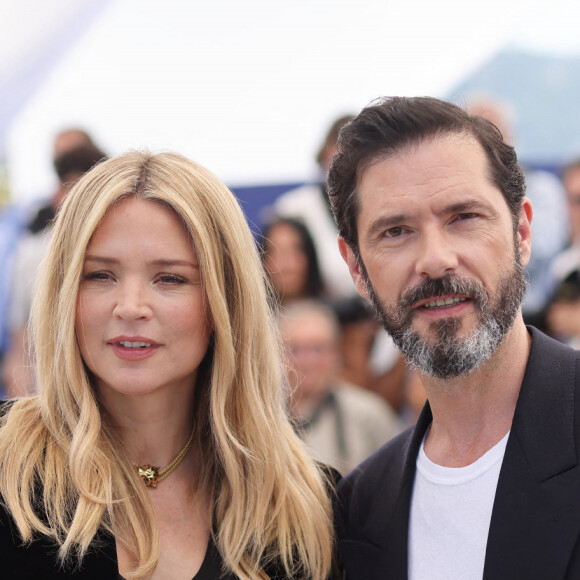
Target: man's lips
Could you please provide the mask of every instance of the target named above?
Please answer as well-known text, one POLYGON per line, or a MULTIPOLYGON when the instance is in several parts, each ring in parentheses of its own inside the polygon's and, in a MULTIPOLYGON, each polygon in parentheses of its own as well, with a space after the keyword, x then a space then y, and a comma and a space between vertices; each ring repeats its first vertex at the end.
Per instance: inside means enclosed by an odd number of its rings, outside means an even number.
POLYGON ((160 349, 162 345, 155 341, 149 338, 140 336, 119 336, 107 341, 107 344, 111 346, 115 355, 124 360, 133 361, 142 360, 149 357, 160 349))
POLYGON ((472 300, 469 296, 461 295, 462 296, 454 295, 433 297, 420 302, 416 307, 417 309, 422 308, 422 309, 435 310, 445 308, 449 308, 472 300))

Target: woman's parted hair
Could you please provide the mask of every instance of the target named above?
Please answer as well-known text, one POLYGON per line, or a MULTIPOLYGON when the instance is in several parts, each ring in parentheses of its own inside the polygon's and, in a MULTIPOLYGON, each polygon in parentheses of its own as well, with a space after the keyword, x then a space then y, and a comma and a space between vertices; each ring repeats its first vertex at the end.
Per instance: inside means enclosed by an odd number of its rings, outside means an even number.
POLYGON ((227 566, 242 578, 259 578, 261 565, 278 557, 289 571, 323 579, 328 570, 331 550, 330 508, 322 477, 286 419, 282 394, 282 375, 278 339, 257 248, 237 201, 225 185, 203 167, 175 153, 131 152, 101 163, 84 176, 69 193, 59 213, 33 305, 31 324, 39 396, 16 403, 5 421, 4 432, 18 433, 18 424, 34 424, 34 436, 22 433, 31 457, 25 458, 6 437, 0 438, 0 482, 3 496, 25 541, 35 530, 52 536, 60 543, 63 560, 76 553, 82 557, 103 521, 110 532, 124 539, 140 564, 133 577, 145 576, 154 569, 159 553, 158 534, 148 496, 104 419, 82 360, 75 333, 75 311, 86 247, 106 212, 119 201, 132 196, 168 204, 183 221, 197 253, 213 334, 197 386, 196 442, 205 468, 202 484, 210 490, 216 540, 227 566), (43 505, 48 525, 35 515, 35 469, 44 485, 43 505))

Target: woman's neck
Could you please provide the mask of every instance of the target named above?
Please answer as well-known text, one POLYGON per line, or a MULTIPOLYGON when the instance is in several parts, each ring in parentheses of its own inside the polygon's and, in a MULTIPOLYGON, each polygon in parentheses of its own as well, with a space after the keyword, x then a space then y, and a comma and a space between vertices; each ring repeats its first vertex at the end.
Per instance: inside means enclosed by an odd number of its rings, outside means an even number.
POLYGON ((194 405, 193 396, 179 399, 163 397, 163 393, 155 393, 150 395, 128 396, 121 394, 107 395, 101 403, 105 409, 112 427, 116 431, 128 457, 136 464, 151 464, 162 468, 169 464, 184 447, 190 436, 194 427, 194 405))

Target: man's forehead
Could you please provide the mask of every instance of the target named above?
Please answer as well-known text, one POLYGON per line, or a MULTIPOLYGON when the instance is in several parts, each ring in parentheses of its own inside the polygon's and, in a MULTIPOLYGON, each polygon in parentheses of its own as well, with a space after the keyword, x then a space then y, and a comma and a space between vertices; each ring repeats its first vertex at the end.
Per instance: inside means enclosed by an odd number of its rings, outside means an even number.
POLYGON ((374 156, 359 174, 357 186, 359 193, 366 190, 372 191, 378 189, 389 192, 391 187, 395 189, 416 186, 431 181, 460 185, 463 182, 486 180, 488 185, 495 185, 486 153, 480 143, 472 135, 458 134, 446 134, 440 136, 412 143, 394 152, 388 152, 374 156))
POLYGON ((451 134, 442 136, 438 139, 425 140, 395 155, 389 155, 376 160, 363 176, 358 188, 358 204, 357 227, 359 234, 373 237, 377 231, 397 226, 411 219, 415 219, 426 212, 441 215, 457 212, 490 211, 501 208, 509 211, 508 204, 501 190, 490 176, 489 163, 482 146, 473 136, 451 134))
POLYGON ((485 151, 477 139, 471 133, 465 132, 442 132, 408 141, 394 148, 386 143, 384 149, 377 151, 376 153, 361 161, 357 173, 357 179, 359 186, 366 171, 373 166, 388 159, 399 159, 415 153, 424 147, 435 146, 440 143, 457 141, 456 142, 472 143, 478 147, 485 156, 485 151))

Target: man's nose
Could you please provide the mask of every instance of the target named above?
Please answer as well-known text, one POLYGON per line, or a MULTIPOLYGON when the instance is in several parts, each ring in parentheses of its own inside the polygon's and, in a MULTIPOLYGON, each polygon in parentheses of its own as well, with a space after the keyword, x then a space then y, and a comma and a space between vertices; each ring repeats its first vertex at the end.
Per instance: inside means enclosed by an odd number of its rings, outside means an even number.
POLYGON ((418 244, 418 253, 415 265, 416 274, 423 278, 428 277, 435 279, 454 272, 458 266, 457 248, 445 233, 438 230, 431 230, 423 235, 418 244))
POLYGON ((149 296, 149 292, 143 283, 136 281, 127 282, 120 285, 116 293, 113 314, 116 318, 127 320, 145 319, 150 318, 152 311, 149 296))

